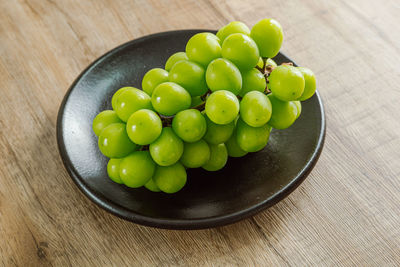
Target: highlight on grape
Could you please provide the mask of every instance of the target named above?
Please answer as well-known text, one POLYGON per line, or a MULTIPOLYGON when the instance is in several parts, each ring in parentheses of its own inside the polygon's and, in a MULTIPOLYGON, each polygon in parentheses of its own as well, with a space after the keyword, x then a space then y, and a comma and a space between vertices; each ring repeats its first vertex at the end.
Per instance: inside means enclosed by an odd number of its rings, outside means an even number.
POLYGON ((267 145, 271 129, 281 130, 290 127, 301 115, 301 103, 314 95, 316 88, 316 77, 310 69, 303 67, 295 67, 289 62, 278 66, 273 59, 279 52, 283 39, 283 32, 280 24, 275 19, 264 19, 256 23, 250 30, 243 22, 234 21, 222 27, 215 35, 208 32, 199 33, 192 36, 186 45, 186 50, 171 55, 163 68, 155 68, 148 71, 142 79, 142 90, 132 87, 123 87, 116 91, 111 100, 113 109, 102 111, 93 120, 93 130, 98 139, 100 152, 110 159, 107 166, 107 173, 112 181, 133 188, 144 187, 153 192, 175 193, 182 189, 187 181, 186 168, 202 168, 208 171, 218 171, 225 166, 229 157, 242 157, 251 152, 260 151, 267 145))

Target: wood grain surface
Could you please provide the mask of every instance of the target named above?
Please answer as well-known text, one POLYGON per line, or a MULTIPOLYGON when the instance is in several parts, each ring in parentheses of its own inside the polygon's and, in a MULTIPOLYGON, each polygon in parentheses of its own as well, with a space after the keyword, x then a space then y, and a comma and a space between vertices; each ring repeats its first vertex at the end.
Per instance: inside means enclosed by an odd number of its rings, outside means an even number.
POLYGON ((354 266, 400 266, 400 4, 399 0, 265 1, 260 0, 208 1, 175 1, 91 0, 80 1, 54 0, 0 0, 0 266, 149 266, 153 265, 170 266, 180 265, 279 266, 339 265, 354 266), (313 69, 317 75, 319 91, 324 101, 328 126, 324 151, 314 170, 302 185, 284 201, 254 217, 229 226, 199 231, 175 231, 154 229, 133 224, 110 215, 88 200, 73 183, 64 169, 58 153, 55 136, 56 116, 61 101, 70 84, 85 67, 102 54, 124 42, 147 34, 170 30, 194 28, 218 28, 232 20, 242 20, 250 26, 263 17, 273 17, 281 21, 285 34, 283 51, 302 65, 313 69))

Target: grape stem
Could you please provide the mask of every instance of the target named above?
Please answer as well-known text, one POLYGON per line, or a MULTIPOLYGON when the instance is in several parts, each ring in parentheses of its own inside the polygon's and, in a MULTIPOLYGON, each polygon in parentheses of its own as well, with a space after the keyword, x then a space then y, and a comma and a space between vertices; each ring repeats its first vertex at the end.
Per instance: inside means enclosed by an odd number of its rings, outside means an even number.
POLYGON ((144 151, 149 150, 149 145, 144 145, 140 147, 139 151, 144 151))
POLYGON ((196 109, 200 111, 203 111, 205 109, 205 105, 206 101, 204 101, 198 105, 191 108, 192 109, 196 109))
POLYGON ((262 58, 263 62, 263 74, 266 75, 267 73, 267 60, 269 59, 264 57, 262 58))
POLYGON ((174 117, 175 116, 165 116, 161 114, 158 114, 162 122, 162 126, 164 127, 168 127, 172 125, 172 121, 174 117))
POLYGON ((204 102, 207 98, 212 92, 209 88, 207 91, 207 92, 200 97, 204 102))
POLYGON ((258 70, 262 73, 263 73, 263 69, 258 66, 254 67, 258 70))
POLYGON ((208 97, 212 92, 209 88, 208 91, 204 94, 201 96, 200 97, 202 101, 201 103, 193 107, 192 108, 192 109, 196 109, 200 111, 202 111, 206 108, 205 107, 206 100, 208 97))

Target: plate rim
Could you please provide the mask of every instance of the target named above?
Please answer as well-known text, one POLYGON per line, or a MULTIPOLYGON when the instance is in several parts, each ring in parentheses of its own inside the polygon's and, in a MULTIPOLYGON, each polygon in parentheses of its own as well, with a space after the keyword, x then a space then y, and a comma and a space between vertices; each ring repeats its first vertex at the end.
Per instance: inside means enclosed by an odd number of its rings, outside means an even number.
MULTIPOLYGON (((306 178, 315 166, 321 154, 324 145, 326 132, 326 122, 325 113, 321 96, 317 89, 315 95, 317 98, 321 114, 321 129, 318 138, 317 144, 311 156, 301 171, 292 179, 290 183, 283 187, 269 198, 259 202, 245 209, 221 216, 217 216, 195 219, 183 219, 155 218, 142 215, 134 212, 122 206, 107 199, 100 193, 90 188, 80 177, 71 162, 66 151, 63 135, 63 123, 65 106, 73 90, 82 77, 108 56, 121 50, 128 46, 156 37, 160 37, 176 33, 201 31, 214 32, 214 30, 202 29, 186 29, 155 33, 128 41, 110 50, 99 57, 91 63, 81 72, 68 89, 60 105, 57 116, 56 133, 57 142, 59 153, 65 169, 74 182, 83 194, 98 206, 116 216, 125 220, 146 226, 165 229, 188 230, 203 229, 231 224, 246 218, 251 217, 263 210, 267 209, 281 201, 295 190, 306 178)), ((283 52, 279 52, 279 54, 286 56, 283 52)))

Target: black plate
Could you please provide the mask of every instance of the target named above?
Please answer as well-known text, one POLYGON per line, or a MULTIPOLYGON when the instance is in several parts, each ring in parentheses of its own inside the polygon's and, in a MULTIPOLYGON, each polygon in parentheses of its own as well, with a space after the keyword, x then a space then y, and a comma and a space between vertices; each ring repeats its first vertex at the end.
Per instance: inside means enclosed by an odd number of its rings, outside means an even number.
MULTIPOLYGON (((107 176, 106 170, 107 158, 102 155, 97 146, 97 139, 91 128, 92 120, 100 111, 111 108, 111 97, 118 88, 125 86, 141 87, 141 80, 146 71, 154 67, 163 67, 166 60, 174 52, 183 51, 189 38, 200 30, 185 30, 154 34, 131 41, 112 50, 94 62, 77 78, 68 91, 60 107, 57 124, 57 137, 60 153, 64 164, 71 177, 84 194, 101 207, 115 215, 127 220, 154 227, 176 229, 197 229, 229 224, 250 216, 277 203, 289 194, 304 180, 316 163, 323 147, 325 131, 325 122, 322 102, 318 93, 303 103, 303 110, 300 118, 288 129, 280 131, 273 130, 269 143, 264 150, 239 158, 230 158, 227 165, 219 172, 208 172, 201 169, 188 170, 188 181, 184 189, 175 194, 154 193, 144 189, 131 189, 113 182, 107 176)), ((292 61, 280 53, 275 59, 279 63, 292 61)))

